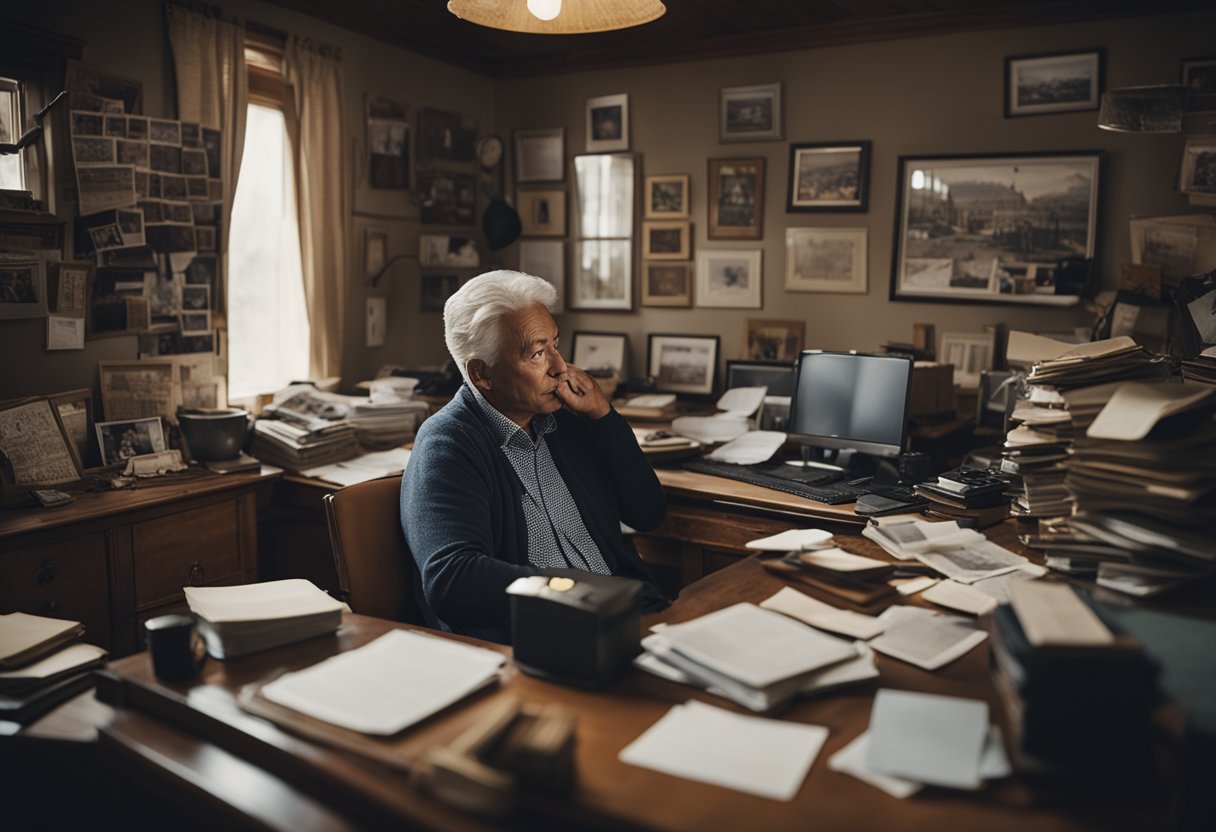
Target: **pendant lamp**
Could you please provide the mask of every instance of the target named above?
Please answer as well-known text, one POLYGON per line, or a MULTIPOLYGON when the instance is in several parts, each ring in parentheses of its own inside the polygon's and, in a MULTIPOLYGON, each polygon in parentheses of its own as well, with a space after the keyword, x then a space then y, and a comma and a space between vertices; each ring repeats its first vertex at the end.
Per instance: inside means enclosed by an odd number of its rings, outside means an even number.
POLYGON ((664 14, 667 7, 659 0, 525 0, 448 0, 447 9, 461 19, 487 27, 523 33, 569 35, 629 28, 651 22, 664 14))

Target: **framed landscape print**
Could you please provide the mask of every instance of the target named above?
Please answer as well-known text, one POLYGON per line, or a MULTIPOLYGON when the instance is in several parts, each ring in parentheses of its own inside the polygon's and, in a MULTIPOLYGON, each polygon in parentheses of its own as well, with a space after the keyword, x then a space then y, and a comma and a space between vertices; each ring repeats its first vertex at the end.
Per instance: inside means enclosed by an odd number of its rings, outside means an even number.
POLYGON ((692 300, 692 264, 688 262, 646 261, 643 265, 643 272, 641 305, 659 307, 690 307, 692 300))
POLYGON ((679 393, 710 395, 714 389, 719 347, 719 336, 652 334, 648 335, 648 373, 655 381, 656 392, 679 393))
POLYGON ((765 172, 765 158, 758 157, 746 159, 709 159, 708 166, 709 198, 708 202, 709 220, 708 239, 762 239, 765 172))
POLYGON ((745 308, 761 308, 762 262, 762 250, 712 250, 699 252, 696 261, 696 302, 699 307, 745 308))
POLYGON ((838 211, 866 211, 868 198, 868 173, 871 145, 869 141, 822 143, 798 143, 790 145, 789 174, 787 212, 838 211))
POLYGON ((1084 151, 1016 155, 984 154, 965 156, 903 157, 899 158, 895 241, 890 295, 892 300, 1013 303, 1065 306, 1080 302, 1076 281, 1058 282, 1061 260, 1091 260, 1094 253, 1100 153, 1084 151))
POLYGON ((567 234, 566 209, 566 192, 560 189, 526 190, 517 190, 516 202, 522 229, 521 236, 552 236, 563 237, 567 234))
POLYGON ((643 221, 643 258, 653 260, 667 259, 672 260, 689 260, 691 224, 685 221, 643 221))
POLYGON ((614 378, 624 380, 628 378, 628 339, 625 333, 573 332, 570 354, 572 363, 594 378, 614 378))
POLYGON ((645 177, 645 188, 644 207, 645 217, 649 219, 662 219, 687 217, 689 213, 689 189, 690 177, 686 175, 657 175, 645 177))
POLYGON ((582 240, 575 243, 575 251, 573 279, 570 289, 569 306, 573 309, 628 310, 632 309, 632 245, 629 239, 605 239, 601 240, 582 240))
POLYGON ((564 127, 518 130, 514 131, 515 159, 514 169, 515 181, 519 183, 536 182, 559 182, 564 181, 565 168, 564 127))
POLYGON ((786 233, 786 261, 785 288, 789 291, 814 292, 863 293, 867 292, 867 228, 787 228, 786 233))
POLYGON ((586 103, 586 153, 604 153, 629 150, 629 115, 627 94, 615 94, 588 99, 586 103))
POLYGON ((1186 109, 1191 112, 1216 112, 1216 56, 1184 59, 1181 63, 1181 83, 1190 90, 1186 109))
POLYGON ((720 98, 720 142, 735 142, 780 140, 782 136, 782 116, 781 83, 722 88, 720 98))
POLYGON ((1101 49, 1089 51, 1006 57, 1005 62, 1005 117, 1097 110, 1103 88, 1104 53, 1101 49))

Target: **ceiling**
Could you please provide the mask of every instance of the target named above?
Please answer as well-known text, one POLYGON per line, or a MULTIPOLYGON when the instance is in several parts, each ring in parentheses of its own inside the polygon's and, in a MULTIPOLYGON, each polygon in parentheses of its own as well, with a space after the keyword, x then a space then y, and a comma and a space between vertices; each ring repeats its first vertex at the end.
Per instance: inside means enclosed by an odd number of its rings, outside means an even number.
POLYGON ((565 71, 672 62, 962 31, 1082 21, 1113 17, 1208 9, 1212 0, 830 0, 665 0, 668 12, 655 22, 628 30, 572 36, 527 35, 490 29, 460 20, 446 10, 446 0, 270 0, 274 3, 422 54, 428 55, 494 77, 526 76, 565 71))

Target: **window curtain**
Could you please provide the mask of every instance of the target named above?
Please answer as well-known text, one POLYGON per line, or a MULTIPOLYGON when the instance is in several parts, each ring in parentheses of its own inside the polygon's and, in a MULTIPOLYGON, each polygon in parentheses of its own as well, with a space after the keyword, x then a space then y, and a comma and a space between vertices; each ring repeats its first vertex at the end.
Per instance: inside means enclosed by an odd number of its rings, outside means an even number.
MULTIPOLYGON (((245 57, 245 34, 243 22, 211 6, 171 3, 166 6, 169 37, 175 65, 179 119, 221 130, 221 176, 223 195, 220 235, 220 251, 226 252, 233 201, 243 152, 248 98, 248 84, 245 57)), ((221 298, 216 305, 217 310, 225 308, 227 293, 227 264, 221 270, 221 298)))
POLYGON ((315 378, 341 375, 345 299, 344 288, 347 269, 345 228, 348 211, 348 168, 344 154, 343 76, 339 49, 292 36, 284 54, 284 75, 295 104, 293 133, 296 140, 296 184, 305 296, 311 331, 310 371, 315 378))

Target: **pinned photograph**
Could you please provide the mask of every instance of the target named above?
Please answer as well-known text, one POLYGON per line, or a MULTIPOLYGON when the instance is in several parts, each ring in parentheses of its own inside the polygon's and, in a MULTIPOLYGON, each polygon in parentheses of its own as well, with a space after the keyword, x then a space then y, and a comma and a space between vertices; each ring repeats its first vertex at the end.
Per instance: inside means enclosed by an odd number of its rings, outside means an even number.
POLYGON ((104 117, 100 113, 73 111, 71 115, 71 132, 74 137, 83 136, 104 136, 104 117))
POLYGON ((205 177, 207 174, 207 162, 205 152, 200 148, 183 148, 181 152, 181 172, 186 175, 191 176, 200 176, 205 177))
POLYGON ((209 310, 195 311, 183 311, 179 317, 181 331, 184 336, 205 334, 211 331, 211 314, 209 310))
POLYGON ((689 307, 692 302, 692 264, 685 262, 646 261, 644 265, 641 302, 642 306, 667 307, 689 307))
POLYGON ((124 115, 110 115, 106 114, 104 118, 105 122, 104 127, 105 134, 111 137, 122 138, 126 138, 126 120, 124 115))
POLYGON ((783 136, 781 96, 781 83, 723 88, 720 95, 720 142, 734 142, 778 140, 783 136))
POLYGON ((131 457, 161 452, 167 449, 162 423, 159 417, 124 421, 96 422, 95 428, 102 457, 102 465, 118 465, 131 457))
POLYGON ((201 146, 201 131, 199 123, 185 122, 181 122, 181 143, 183 147, 190 147, 195 148, 201 146))
POLYGON ((170 145, 181 146, 181 123, 176 121, 151 118, 149 122, 149 137, 152 142, 170 145))
POLYGON ((1005 61, 1005 117, 1098 110, 1103 87, 1104 54, 1102 50, 1007 57, 1005 61))
POLYGON ((696 261, 696 306, 701 307, 744 308, 761 308, 761 290, 762 280, 761 263, 762 251, 758 249, 730 251, 721 250, 699 251, 696 261))
POLYGON ((187 284, 182 287, 182 312, 203 311, 211 309, 210 285, 187 284))
POLYGON ((180 174, 182 170, 182 149, 176 146, 164 144, 158 144, 154 142, 150 145, 149 165, 152 170, 162 173, 180 174))
POLYGON ((147 140, 149 133, 149 129, 148 118, 140 116, 126 116, 126 134, 128 139, 135 140, 147 140))
MULTIPOLYGON (((130 164, 140 168, 149 168, 149 145, 146 141, 120 140, 117 143, 117 163, 122 164, 130 164)), ((139 189, 139 180, 141 176, 144 182, 143 193, 147 194, 147 174, 137 172, 137 193, 139 189)))
POLYGON ((690 176, 686 175, 657 175, 645 177, 645 194, 644 211, 647 218, 660 219, 684 217, 689 215, 690 176))
POLYGON ((600 153, 629 150, 629 111, 627 94, 617 94, 589 98, 586 103, 586 153, 600 153))
POLYGON ((866 141, 821 144, 801 143, 790 145, 790 177, 788 185, 787 212, 834 211, 866 211, 868 198, 868 172, 871 143, 866 141))
POLYGON ((115 140, 110 138, 86 137, 75 137, 72 142, 75 161, 77 165, 100 164, 114 164, 116 160, 115 145, 115 140))
POLYGON ((1216 195, 1216 134, 1187 135, 1181 166, 1179 190, 1185 193, 1211 196, 1216 195))

